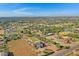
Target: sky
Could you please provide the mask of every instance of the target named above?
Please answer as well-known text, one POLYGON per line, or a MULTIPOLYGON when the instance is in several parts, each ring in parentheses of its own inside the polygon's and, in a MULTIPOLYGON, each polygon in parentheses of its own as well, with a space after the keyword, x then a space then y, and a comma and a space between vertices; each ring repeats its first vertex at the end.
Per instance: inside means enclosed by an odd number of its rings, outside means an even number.
POLYGON ((79 3, 0 3, 0 17, 7 17, 20 16, 79 16, 79 3))

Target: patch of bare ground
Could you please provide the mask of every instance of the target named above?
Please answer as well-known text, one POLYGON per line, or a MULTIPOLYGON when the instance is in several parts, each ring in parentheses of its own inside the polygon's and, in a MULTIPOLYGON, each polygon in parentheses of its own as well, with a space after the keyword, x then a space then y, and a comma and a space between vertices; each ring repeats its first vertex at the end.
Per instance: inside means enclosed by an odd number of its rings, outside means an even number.
POLYGON ((52 45, 47 46, 46 49, 47 49, 51 50, 55 52, 59 50, 60 50, 60 49, 56 47, 56 46, 52 44, 52 45))
POLYGON ((14 55, 17 56, 35 56, 39 54, 32 48, 35 48, 31 46, 26 43, 25 40, 20 40, 22 39, 18 40, 13 40, 9 42, 8 41, 9 50, 11 53, 12 51, 14 55))

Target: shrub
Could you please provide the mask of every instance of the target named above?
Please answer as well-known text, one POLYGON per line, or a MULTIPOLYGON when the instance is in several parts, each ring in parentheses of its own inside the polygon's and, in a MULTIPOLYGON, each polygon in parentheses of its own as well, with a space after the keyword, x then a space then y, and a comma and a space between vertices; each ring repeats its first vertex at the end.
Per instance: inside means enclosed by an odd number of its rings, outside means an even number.
POLYGON ((71 46, 65 46, 62 48, 67 49, 71 48, 69 47, 71 46))
POLYGON ((43 55, 41 56, 46 56, 51 54, 55 52, 54 51, 47 49, 46 48, 43 52, 43 55))

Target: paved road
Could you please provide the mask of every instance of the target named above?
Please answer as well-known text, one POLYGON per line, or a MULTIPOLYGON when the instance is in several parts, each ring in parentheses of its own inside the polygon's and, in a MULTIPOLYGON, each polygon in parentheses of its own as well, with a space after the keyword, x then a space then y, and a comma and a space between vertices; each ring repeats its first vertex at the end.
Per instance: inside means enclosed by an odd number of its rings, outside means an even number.
POLYGON ((78 48, 79 48, 79 44, 76 45, 68 49, 65 49, 57 52, 50 55, 48 56, 64 56, 69 53, 70 53, 74 50, 78 48))

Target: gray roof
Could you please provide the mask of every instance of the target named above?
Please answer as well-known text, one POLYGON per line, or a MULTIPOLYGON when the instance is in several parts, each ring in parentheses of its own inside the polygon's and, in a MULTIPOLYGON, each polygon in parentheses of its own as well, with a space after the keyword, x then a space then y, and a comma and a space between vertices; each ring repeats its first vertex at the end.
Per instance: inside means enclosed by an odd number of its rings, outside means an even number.
POLYGON ((45 43, 41 42, 37 42, 34 44, 36 48, 41 48, 45 47, 45 43))
POLYGON ((8 52, 0 52, 0 56, 8 56, 8 52))
POLYGON ((4 44, 4 41, 2 40, 0 40, 0 45, 4 44))

